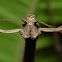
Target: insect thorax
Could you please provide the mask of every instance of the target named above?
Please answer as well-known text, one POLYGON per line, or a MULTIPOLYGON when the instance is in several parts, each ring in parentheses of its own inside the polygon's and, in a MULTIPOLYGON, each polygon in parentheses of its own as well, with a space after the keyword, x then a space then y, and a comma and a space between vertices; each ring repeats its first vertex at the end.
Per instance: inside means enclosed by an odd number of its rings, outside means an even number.
POLYGON ((22 35, 24 38, 30 38, 30 37, 34 39, 39 35, 39 33, 37 27, 33 25, 28 25, 30 26, 26 25, 23 30, 22 35))
POLYGON ((34 16, 32 15, 28 16, 27 17, 26 22, 26 26, 25 24, 23 31, 22 29, 22 33, 21 33, 24 38, 31 38, 36 39, 34 38, 38 37, 39 33, 37 25, 37 21, 36 21, 34 16))

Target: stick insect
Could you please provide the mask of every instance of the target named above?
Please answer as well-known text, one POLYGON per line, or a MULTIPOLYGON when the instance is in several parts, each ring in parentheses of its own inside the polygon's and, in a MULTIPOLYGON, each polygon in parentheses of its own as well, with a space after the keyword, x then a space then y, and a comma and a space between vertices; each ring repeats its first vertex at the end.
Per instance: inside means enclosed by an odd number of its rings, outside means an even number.
POLYGON ((43 22, 41 22, 38 20, 36 20, 35 15, 30 14, 30 15, 27 16, 26 20, 22 19, 21 20, 25 23, 21 25, 25 28, 23 29, 18 29, 8 30, 4 30, 0 29, 0 32, 3 33, 11 33, 20 32, 23 37, 26 38, 30 38, 34 39, 40 35, 42 31, 45 32, 57 32, 62 31, 62 26, 61 26, 57 28, 55 28, 43 22), (38 22, 39 22, 47 26, 48 27, 50 28, 39 28, 39 26, 38 22))

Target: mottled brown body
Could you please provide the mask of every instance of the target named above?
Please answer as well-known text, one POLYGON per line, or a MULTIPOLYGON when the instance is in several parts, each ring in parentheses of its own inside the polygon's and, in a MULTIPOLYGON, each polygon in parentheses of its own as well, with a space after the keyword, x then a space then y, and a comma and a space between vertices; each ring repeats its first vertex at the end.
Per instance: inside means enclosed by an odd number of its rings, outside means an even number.
POLYGON ((22 36, 25 38, 30 38, 28 37, 35 38, 40 34, 36 26, 33 25, 31 26, 26 25, 23 30, 22 32, 22 36))
POLYGON ((28 15, 26 20, 25 21, 24 29, 22 31, 22 33, 21 33, 24 38, 30 38, 34 39, 39 36, 37 35, 40 35, 41 31, 40 33, 37 26, 39 25, 35 22, 37 22, 35 19, 34 15, 28 15))

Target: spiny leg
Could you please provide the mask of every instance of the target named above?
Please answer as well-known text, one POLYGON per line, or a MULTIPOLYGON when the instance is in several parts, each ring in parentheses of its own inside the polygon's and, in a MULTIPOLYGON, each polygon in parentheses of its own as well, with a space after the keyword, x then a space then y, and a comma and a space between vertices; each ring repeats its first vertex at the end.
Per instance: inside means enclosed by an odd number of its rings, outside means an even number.
POLYGON ((62 31, 62 26, 61 26, 57 28, 39 28, 39 31, 50 32, 57 32, 62 31))
POLYGON ((22 31, 22 29, 18 29, 8 30, 4 30, 0 29, 0 32, 3 33, 13 33, 21 31, 20 32, 22 31))

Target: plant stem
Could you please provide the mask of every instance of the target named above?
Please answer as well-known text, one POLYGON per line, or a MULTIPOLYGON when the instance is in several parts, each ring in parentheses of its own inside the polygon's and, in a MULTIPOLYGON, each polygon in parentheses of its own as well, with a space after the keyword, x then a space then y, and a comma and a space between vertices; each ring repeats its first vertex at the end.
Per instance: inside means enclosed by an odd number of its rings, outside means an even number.
POLYGON ((23 62, 34 62, 35 51, 36 47, 36 40, 38 39, 34 39, 34 40, 30 38, 26 39, 25 38, 26 43, 25 46, 25 50, 23 62))

